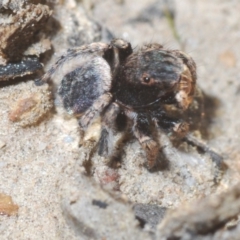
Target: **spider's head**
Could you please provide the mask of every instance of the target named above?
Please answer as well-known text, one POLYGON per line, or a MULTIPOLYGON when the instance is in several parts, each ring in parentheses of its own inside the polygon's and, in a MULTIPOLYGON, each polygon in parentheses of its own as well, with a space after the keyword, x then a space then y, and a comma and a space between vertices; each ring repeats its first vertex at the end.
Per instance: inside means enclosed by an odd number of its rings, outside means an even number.
POLYGON ((176 106, 185 110, 192 103, 196 81, 196 67, 194 61, 187 55, 179 51, 171 51, 163 49, 160 44, 158 48, 146 48, 132 54, 128 57, 124 66, 124 76, 126 83, 140 89, 144 89, 152 94, 152 98, 161 99, 160 103, 167 104, 175 104, 176 106))

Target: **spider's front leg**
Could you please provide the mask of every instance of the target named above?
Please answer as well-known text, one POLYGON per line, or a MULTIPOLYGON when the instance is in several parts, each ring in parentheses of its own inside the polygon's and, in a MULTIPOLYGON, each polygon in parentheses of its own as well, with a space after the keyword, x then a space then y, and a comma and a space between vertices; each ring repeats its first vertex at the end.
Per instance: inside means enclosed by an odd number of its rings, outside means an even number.
POLYGON ((126 116, 122 113, 120 108, 118 104, 116 103, 112 103, 106 110, 103 115, 102 120, 102 124, 101 135, 99 143, 99 155, 103 156, 110 159, 110 161, 119 158, 123 143, 124 140, 126 135, 124 130, 127 126, 127 121, 126 116))
POLYGON ((157 140, 157 135, 154 135, 151 128, 151 122, 142 114, 137 114, 137 115, 134 119, 133 133, 140 143, 146 154, 147 160, 147 165, 148 169, 152 169, 156 164, 160 154, 161 150, 159 144, 157 140))

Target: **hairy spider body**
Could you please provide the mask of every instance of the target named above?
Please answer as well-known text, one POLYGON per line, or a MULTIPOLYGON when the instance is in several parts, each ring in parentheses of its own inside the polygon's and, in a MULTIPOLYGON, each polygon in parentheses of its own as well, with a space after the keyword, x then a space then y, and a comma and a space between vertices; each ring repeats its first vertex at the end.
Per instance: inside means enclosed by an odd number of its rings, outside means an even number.
POLYGON ((47 82, 54 74, 60 85, 58 92, 61 97, 64 107, 70 114, 76 115, 79 119, 79 126, 84 130, 88 127, 96 116, 100 114, 102 121, 102 127, 99 145, 99 154, 110 158, 118 154, 118 148, 124 138, 125 133, 131 131, 140 143, 146 154, 148 169, 153 168, 161 157, 161 147, 158 138, 157 130, 160 129, 173 131, 183 136, 188 131, 188 124, 183 121, 180 114, 179 118, 175 119, 168 115, 168 111, 166 106, 173 106, 183 112, 187 109, 193 100, 196 82, 196 66, 192 58, 180 51, 176 50, 168 50, 159 44, 148 44, 133 53, 130 43, 120 39, 114 39, 110 44, 100 43, 94 43, 70 50, 56 62, 56 63, 43 77, 38 83, 47 82))

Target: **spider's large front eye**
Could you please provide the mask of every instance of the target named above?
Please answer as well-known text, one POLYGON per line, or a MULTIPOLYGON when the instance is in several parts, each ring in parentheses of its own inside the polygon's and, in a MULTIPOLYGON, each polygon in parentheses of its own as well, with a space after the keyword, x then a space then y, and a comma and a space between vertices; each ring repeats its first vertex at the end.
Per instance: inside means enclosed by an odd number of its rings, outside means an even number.
POLYGON ((155 84, 155 79, 149 74, 148 73, 144 73, 141 78, 141 83, 144 85, 150 86, 155 84))
POLYGON ((150 81, 150 77, 144 77, 143 80, 145 83, 149 83, 150 81))

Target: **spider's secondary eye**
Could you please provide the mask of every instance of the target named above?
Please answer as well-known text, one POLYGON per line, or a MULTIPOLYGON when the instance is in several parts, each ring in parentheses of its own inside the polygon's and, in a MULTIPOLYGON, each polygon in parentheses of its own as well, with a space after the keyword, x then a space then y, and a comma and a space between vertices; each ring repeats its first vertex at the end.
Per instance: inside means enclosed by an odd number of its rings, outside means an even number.
POLYGON ((150 81, 150 77, 144 77, 144 79, 143 79, 145 83, 149 83, 150 81))

